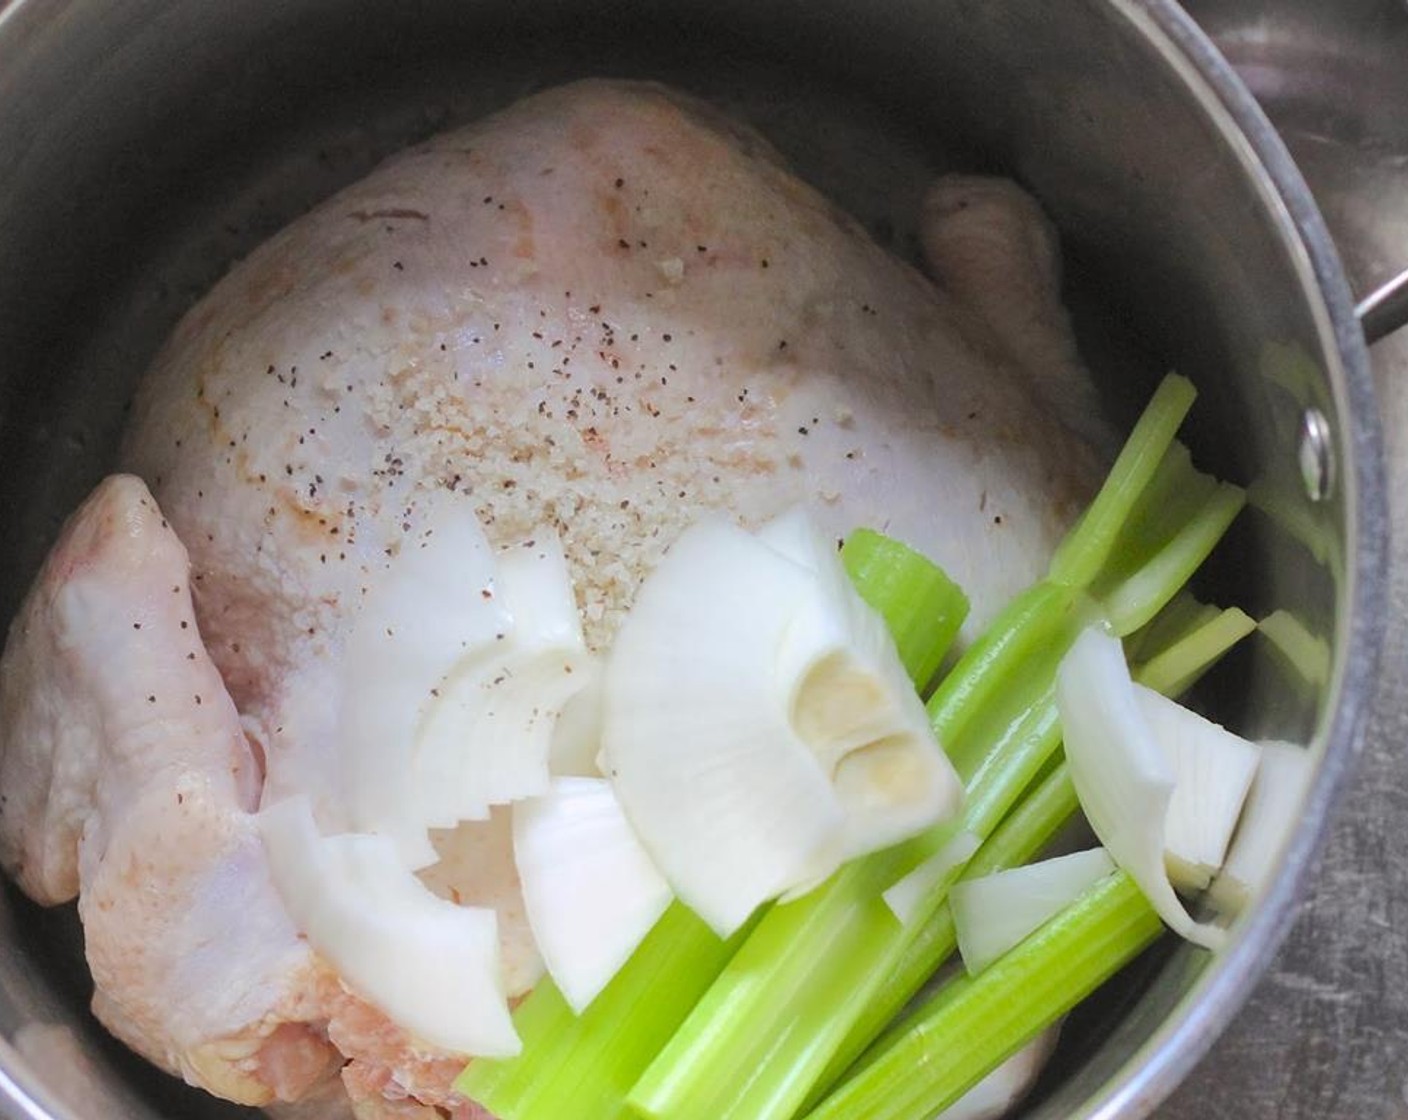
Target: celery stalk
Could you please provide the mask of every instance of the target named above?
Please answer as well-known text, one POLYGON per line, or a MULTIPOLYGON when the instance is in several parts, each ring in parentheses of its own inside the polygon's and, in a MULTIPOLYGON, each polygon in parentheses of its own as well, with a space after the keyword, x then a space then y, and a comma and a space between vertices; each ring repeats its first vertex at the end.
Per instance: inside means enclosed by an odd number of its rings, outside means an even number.
POLYGON ((1038 856, 1062 828, 1070 822, 1079 809, 1079 803, 1064 759, 1053 769, 1004 821, 974 856, 965 870, 965 878, 975 878, 1022 865, 1038 856))
POLYGON ((964 828, 977 836, 988 837, 1059 748, 1061 741, 1059 720, 1053 688, 1047 688, 1036 703, 1026 712, 1011 736, 998 742, 998 747, 982 760, 982 765, 969 776, 965 786, 964 828))
POLYGON ((1106 616, 1117 634, 1125 636, 1146 625, 1167 603, 1171 594, 1183 586, 1221 538, 1245 502, 1245 491, 1197 472, 1185 447, 1173 442, 1164 455, 1146 492, 1130 508, 1129 521, 1119 547, 1092 582, 1088 592, 1104 606, 1106 616))
POLYGON ((967 616, 970 604, 964 592, 931 560, 902 543, 864 527, 850 534, 841 550, 841 560, 862 598, 882 615, 906 670, 920 692, 924 693, 967 616))
MULTIPOLYGON (((1093 611, 1083 587, 1102 578, 1114 589, 1137 588, 1131 600, 1139 610, 1156 610, 1174 596, 1191 572, 1186 560, 1206 554, 1205 543, 1227 523, 1204 513, 1207 502, 1175 500, 1177 494, 1218 489, 1195 471, 1173 438, 1191 400, 1191 385, 1170 377, 1161 387, 1084 520, 1073 530, 1053 564, 1053 578, 1018 598, 941 684, 929 703, 930 718, 969 788, 963 827, 985 839, 1060 746, 1050 694, 1056 664, 1093 611), (1156 569, 1148 578, 1139 563, 1156 569)), ((879 913, 874 895, 944 842, 936 835, 867 858, 798 902, 773 908, 633 1089, 627 1101, 640 1114, 665 1120, 785 1120, 807 1099, 866 1014, 928 920, 938 912, 954 875, 936 885, 907 927, 879 913)))
POLYGON ((1267 642, 1275 662, 1291 676, 1307 684, 1318 687, 1328 680, 1330 669, 1330 648, 1325 636, 1313 633, 1297 615, 1285 609, 1277 609, 1260 621, 1258 629, 1267 642))
POLYGON ((1068 627, 1081 598, 1077 590, 1043 581, 1016 597, 968 650, 936 690, 926 706, 931 724, 951 758, 955 757, 955 744, 965 732, 970 721, 980 717, 993 701, 1026 676, 1024 668, 1059 640, 1068 627))
MULTIPOLYGON (((925 854, 909 855, 908 845, 850 865, 808 897, 772 909, 631 1092, 628 1103, 642 1115, 752 1118, 791 1115, 837 1058, 872 1006, 887 1001, 887 985, 919 929, 927 930, 958 868, 934 895, 929 912, 907 928, 900 925, 883 901, 881 891, 925 854), (732 1076, 698 1076, 723 1053, 737 1057, 732 1076)), ((982 773, 962 819, 964 829, 986 836, 1060 742, 1054 703, 1047 692, 1044 703, 1016 724, 1010 766, 982 773)), ((1029 834, 1027 842, 1037 844, 1045 838, 1029 834)), ((939 944, 933 947, 943 957, 949 950, 939 944)), ((1017 842, 1003 841, 999 853, 1017 842)), ((925 850, 942 842, 932 838, 925 850)))
MULTIPOLYGON (((911 937, 937 910, 958 869, 938 886, 917 921, 902 927, 882 900, 881 891, 942 844, 952 832, 952 827, 852 864, 803 899, 773 907, 631 1091, 627 1103, 646 1117, 758 1120, 790 1116, 802 1104, 898 964, 911 937)), ((962 775, 964 757, 976 762, 976 790, 961 826, 985 837, 1060 744, 1050 686, 1060 654, 1080 630, 1074 607, 1080 597, 1065 587, 1019 599, 1005 617, 1018 620, 1004 638, 973 646, 935 696, 930 715, 962 708, 951 696, 978 697, 1008 721, 1003 733, 1010 765, 985 766, 986 754, 944 739, 962 775), (1033 664, 1040 666, 1034 688, 1017 687, 1033 664), (1012 698, 1035 693, 1046 703, 1024 706, 1012 698), (1043 641, 1027 641, 1030 630, 1042 633, 1043 641)), ((991 729, 982 716, 956 719, 944 726, 959 728, 958 739, 976 730, 981 741, 991 729)))
MULTIPOLYGON (((624 1095, 673 1034, 726 963, 746 940, 751 924, 725 944, 680 902, 672 905, 616 977, 579 1018, 549 979, 542 981, 513 1013, 524 1049, 516 1059, 473 1061, 455 1082, 459 1093, 488 1107, 500 1120, 562 1120, 573 1117, 608 1120, 624 1115, 624 1095)), ((903 661, 917 685, 927 681, 948 650, 968 610, 967 598, 939 567, 905 546, 866 529, 853 534, 842 550, 842 560, 858 592, 893 628, 903 661)), ((863 940, 871 933, 862 925, 855 934, 863 940)), ((882 903, 880 920, 890 920, 882 903)))
MULTIPOLYGON (((870 966, 872 947, 877 940, 892 940, 899 925, 882 898, 878 878, 853 891, 827 891, 799 901, 774 907, 727 967, 736 983, 711 986, 687 1022, 723 1032, 727 1048, 765 1056, 774 1051, 802 1054, 804 1061, 737 1065, 724 1079, 697 1079, 692 1064, 676 1060, 678 1050, 710 1041, 682 1027, 626 1098, 633 1110, 648 1116, 675 1115, 674 1103, 682 1103, 688 1115, 741 1118, 777 1114, 785 1101, 804 1098, 809 1087, 809 1069, 830 1040, 815 1028, 832 1014, 840 1000, 843 1016, 860 1014, 873 983, 870 966), (791 1013, 787 1018, 757 1014, 749 977, 765 980, 764 991, 779 996, 791 1013), (838 966, 823 985, 817 985, 809 950, 814 947, 838 966), (657 1111, 656 1100, 672 1102, 669 1112, 657 1111)), ((841 873, 852 887, 875 865, 860 861, 841 873)))
POLYGON ((725 943, 681 903, 670 907, 625 966, 580 1017, 574 1014, 550 979, 543 980, 515 1011, 514 1022, 523 1042, 522 1056, 513 1059, 473 1061, 454 1083, 457 1091, 505 1119, 522 1116, 606 1118, 618 1115, 624 1094, 744 939, 749 926, 725 943))
MULTIPOLYGON (((956 934, 949 910, 945 905, 933 919, 922 926, 886 979, 877 998, 871 1001, 820 1079, 812 1103, 822 1096, 903 1010, 940 966, 957 948, 956 934)), ((1064 763, 1058 764, 1014 809, 968 863, 962 877, 973 878, 1021 865, 1036 857, 1079 810, 1076 794, 1064 763)))
POLYGON ((1186 523, 1205 503, 1218 487, 1216 480, 1197 471, 1186 447, 1176 441, 1169 446, 1146 490, 1133 505, 1117 552, 1112 554, 1090 585, 1092 593, 1101 599, 1108 589, 1141 568, 1168 543, 1173 529, 1186 523))
POLYGON ((1168 590, 1182 587, 1208 556, 1245 504, 1245 493, 1240 487, 1220 483, 1216 490, 1200 507, 1183 532, 1176 536, 1143 567, 1102 597, 1107 616, 1116 634, 1123 635, 1132 632, 1147 623, 1168 601, 1172 593, 1168 590))
POLYGON ((1124 646, 1131 662, 1145 662, 1158 652, 1166 650, 1220 614, 1219 607, 1201 602, 1190 592, 1185 590, 1178 593, 1152 621, 1124 639, 1124 646))
MULTIPOLYGON (((1256 629, 1256 623, 1236 607, 1220 610, 1185 595, 1167 608, 1141 636, 1140 649, 1147 659, 1134 670, 1135 679, 1172 698, 1179 696, 1234 645, 1256 629)), ((810 1101, 814 1105, 882 1031, 891 1032, 900 1024, 887 1028, 956 948, 956 934, 946 907, 918 932, 824 1074, 810 1101)), ((968 863, 963 878, 977 877, 1023 864, 1038 855, 1058 831, 1078 812, 1078 801, 1064 761, 1060 761, 1025 795, 968 863)))
POLYGON ((1257 629, 1257 622, 1236 607, 1218 611, 1214 608, 1212 616, 1138 668, 1133 679, 1146 686, 1170 696, 1176 696, 1190 688, 1208 667, 1239 641, 1257 629))
POLYGON ((1056 551, 1049 570, 1051 580, 1074 586, 1087 586, 1107 563, 1135 502, 1148 487, 1197 393, 1191 383, 1177 374, 1164 377, 1135 426, 1110 471, 1107 481, 1078 523, 1056 551))
POLYGON ((946 984, 897 1036, 867 1058, 858 1070, 808 1115, 807 1120, 904 1120, 933 1115, 958 1099, 989 1070, 1077 1004, 1156 939, 1164 927, 1129 875, 1118 871, 1088 890, 1083 896, 976 977, 961 975, 946 984))

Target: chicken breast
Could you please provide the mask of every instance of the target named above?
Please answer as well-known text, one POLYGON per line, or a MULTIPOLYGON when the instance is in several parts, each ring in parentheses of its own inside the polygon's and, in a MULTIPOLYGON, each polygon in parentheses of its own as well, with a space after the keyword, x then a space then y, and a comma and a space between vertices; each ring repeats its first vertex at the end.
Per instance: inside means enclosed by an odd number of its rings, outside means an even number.
MULTIPOLYGON (((475 509, 495 544, 510 546, 549 524, 562 534, 590 645, 605 647, 641 579, 681 530, 706 510, 725 509, 751 527, 802 501, 838 536, 863 523, 900 536, 937 559, 971 593, 976 626, 1042 572, 1054 544, 1097 479, 1098 456, 1060 418, 1090 413, 1057 290, 1053 235, 1033 202, 1018 190, 966 179, 936 186, 925 234, 941 289, 876 246, 855 223, 794 177, 758 136, 659 86, 596 81, 555 89, 406 152, 288 227, 230 273, 181 323, 140 389, 120 465, 147 482, 167 521, 134 477, 108 481, 72 521, 9 636, 0 695, 0 857, 41 901, 79 897, 103 1021, 154 1061, 217 1093, 256 1104, 322 1093, 338 1064, 359 1115, 420 1115, 428 1106, 469 1114, 448 1084, 461 1059, 419 1044, 345 989, 297 940, 279 906, 248 824, 256 805, 307 793, 326 832, 343 826, 336 716, 343 646, 362 597, 413 526, 427 493, 449 490, 475 509), (189 1015, 201 987, 243 994, 189 1015), (141 968, 116 968, 136 936, 145 938, 141 968), (144 926, 109 916, 136 907, 144 926)), ((498 904, 520 991, 537 973, 506 849, 490 827, 482 836, 441 837, 448 859, 426 877, 445 896, 498 904)))

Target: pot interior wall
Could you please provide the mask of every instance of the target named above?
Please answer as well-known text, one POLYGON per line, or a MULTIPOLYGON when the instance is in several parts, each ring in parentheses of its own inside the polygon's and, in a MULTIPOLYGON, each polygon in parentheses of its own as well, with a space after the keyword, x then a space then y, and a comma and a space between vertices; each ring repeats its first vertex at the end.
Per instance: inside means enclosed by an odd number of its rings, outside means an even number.
MULTIPOLYGON (((776 0, 686 0, 668 5, 571 1, 382 4, 253 0, 225 5, 25 0, 0 12, 0 484, 0 609, 8 619, 60 523, 110 461, 135 381, 175 320, 227 267, 280 226, 402 145, 555 82, 593 73, 657 78, 702 93, 758 125, 798 166, 900 254, 912 257, 916 203, 931 175, 943 169, 1004 170, 1032 186, 1059 222, 1067 251, 1069 298, 1113 419, 1126 421, 1166 367, 1190 374, 1204 392, 1191 442, 1202 463, 1256 489, 1263 512, 1244 517, 1211 575, 1208 592, 1256 613, 1291 609, 1324 660, 1300 665, 1258 642, 1232 660, 1211 703, 1244 733, 1310 741, 1328 708, 1347 559, 1344 485, 1319 504, 1306 502, 1296 452, 1303 409, 1321 409, 1339 446, 1347 418, 1324 372, 1335 365, 1296 254, 1233 147, 1199 113, 1176 71, 1143 40, 1123 8, 1088 0, 1058 6, 935 0, 776 0)), ((0 923, 0 1027, 55 1099, 83 1116, 217 1116, 235 1112, 155 1075, 85 1018, 88 983, 73 913, 40 913, 12 891, 0 923)), ((1063 1116, 1144 1041, 1199 977, 1194 955, 1164 947, 1070 1028, 1041 1110, 1063 1116)))

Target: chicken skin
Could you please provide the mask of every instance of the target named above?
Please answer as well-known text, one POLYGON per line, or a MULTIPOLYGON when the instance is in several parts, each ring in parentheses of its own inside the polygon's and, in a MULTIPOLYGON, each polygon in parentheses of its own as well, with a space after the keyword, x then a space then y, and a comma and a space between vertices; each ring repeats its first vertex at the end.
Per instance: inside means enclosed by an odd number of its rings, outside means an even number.
MULTIPOLYGON (((875 245, 855 223, 794 177, 759 136, 660 86, 594 80, 549 91, 401 154, 285 229, 229 273, 181 322, 139 390, 119 467, 68 524, 12 629, 0 671, 0 858, 25 889, 43 903, 78 898, 102 1021, 154 1062, 222 1096, 258 1106, 322 1093, 339 1076, 359 1117, 476 1114, 449 1086, 463 1059, 418 1042, 345 987, 303 942, 282 909, 251 822, 260 805, 306 794, 325 833, 346 827, 337 727, 345 643, 363 597, 414 528, 427 494, 448 491, 475 511, 494 545, 510 547, 549 525, 562 535, 589 646, 606 648, 640 581, 679 533, 705 511, 726 510, 750 528, 802 502, 837 536, 869 524, 926 551, 969 591, 976 627, 1043 571, 1054 545, 1098 480, 1099 457, 1062 417, 1088 424, 1091 409, 1059 296, 1054 236, 1034 202, 1015 187, 969 178, 938 183, 924 217, 937 286, 875 245)), ((448 857, 424 876, 446 898, 497 907, 510 991, 526 992, 539 973, 507 846, 489 824, 437 840, 448 857)))
POLYGON ((230 1099, 261 1103, 274 1096, 296 1097, 335 1069, 335 1053, 320 1033, 301 1028, 296 1008, 318 967, 273 893, 254 819, 262 777, 233 704, 200 639, 192 606, 186 552, 140 480, 119 474, 106 480, 68 522, 12 631, 0 684, 5 724, 0 784, 4 792, 0 856, 24 889, 40 902, 58 903, 77 896, 96 991, 95 1011, 111 1031, 150 1059, 230 1099), (250 1024, 280 1036, 268 1056, 242 1034, 250 1024), (275 1005, 289 1009, 288 1022, 263 1020, 275 1005))

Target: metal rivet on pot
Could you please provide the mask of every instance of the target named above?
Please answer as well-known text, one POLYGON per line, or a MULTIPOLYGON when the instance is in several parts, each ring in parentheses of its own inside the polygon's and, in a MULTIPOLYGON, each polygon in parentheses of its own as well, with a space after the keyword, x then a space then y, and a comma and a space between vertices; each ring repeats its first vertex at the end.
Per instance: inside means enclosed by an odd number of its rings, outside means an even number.
POLYGON ((1313 501, 1322 501, 1329 497, 1333 483, 1333 461, 1330 428, 1325 416, 1317 409, 1312 407, 1305 410, 1301 422, 1298 451, 1299 465, 1307 496, 1313 501))

